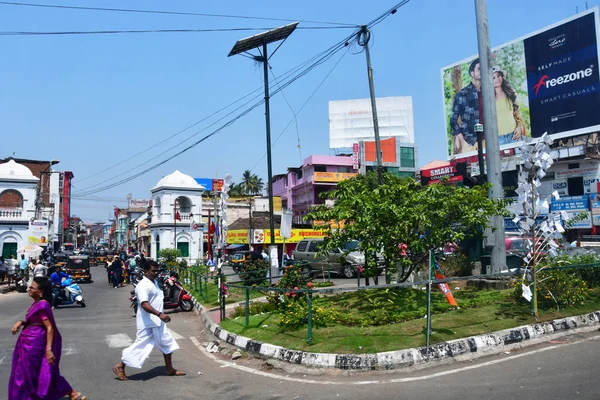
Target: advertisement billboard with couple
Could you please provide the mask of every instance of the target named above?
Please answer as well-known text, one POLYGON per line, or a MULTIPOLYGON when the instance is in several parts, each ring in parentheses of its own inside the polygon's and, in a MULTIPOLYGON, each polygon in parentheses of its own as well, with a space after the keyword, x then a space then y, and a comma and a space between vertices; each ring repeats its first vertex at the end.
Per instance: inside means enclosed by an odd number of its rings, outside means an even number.
MULTIPOLYGON (((600 131, 600 113, 596 112, 600 104, 600 72, 598 66, 598 10, 594 9, 492 50, 492 69, 496 106, 500 149, 515 147, 527 137, 538 138, 546 132, 556 139, 600 131)), ((483 124, 481 97, 481 73, 479 59, 473 57, 442 69, 442 77, 444 100, 444 111, 449 158, 460 158, 475 155, 477 150, 476 124, 483 124)))

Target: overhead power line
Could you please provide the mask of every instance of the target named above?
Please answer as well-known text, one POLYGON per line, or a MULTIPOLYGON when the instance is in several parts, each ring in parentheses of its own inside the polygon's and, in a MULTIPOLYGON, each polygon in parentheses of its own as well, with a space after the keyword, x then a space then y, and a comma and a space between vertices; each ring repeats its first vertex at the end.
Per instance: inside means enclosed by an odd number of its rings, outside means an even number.
MULTIPOLYGON (((82 197, 105 191, 128 182, 162 165, 188 151, 221 131, 249 113, 265 101, 262 99, 205 136, 185 148, 161 161, 137 173, 120 180, 96 189, 88 188, 82 190, 83 193, 76 194, 82 197)), ((278 85, 278 88, 270 95, 272 96, 281 91, 322 63, 328 60, 339 51, 348 45, 351 40, 357 35, 360 30, 356 30, 355 32, 329 48, 331 51, 321 52, 323 56, 308 67, 291 78, 287 80, 284 84, 278 85)), ((370 22, 367 26, 369 27, 378 24, 390 15, 395 14, 398 8, 408 3, 411 0, 404 0, 375 19, 370 22)))
MULTIPOLYGON (((159 29, 137 30, 109 30, 87 31, 0 31, 0 36, 59 36, 78 35, 131 34, 167 33, 197 33, 220 32, 247 31, 267 31, 275 28, 263 27, 256 28, 252 27, 244 27, 242 28, 225 28, 203 29, 159 29)), ((318 26, 314 27, 297 27, 297 29, 312 30, 337 29, 354 29, 354 27, 347 27, 343 26, 329 27, 318 26)))
MULTIPOLYGON (((236 15, 187 12, 183 12, 163 10, 152 10, 134 9, 112 8, 76 6, 49 4, 30 3, 18 2, 0 1, 1 5, 32 7, 60 9, 66 9, 88 11, 121 12, 129 13, 150 14, 176 15, 183 16, 195 16, 221 18, 258 20, 271 21, 292 22, 299 21, 296 19, 291 19, 264 17, 236 15)), ((350 27, 357 27, 359 25, 336 22, 305 20, 298 20, 302 23, 332 25, 350 27)))
MULTIPOLYGON (((196 136, 227 117, 240 110, 245 106, 259 99, 263 99, 262 87, 256 89, 248 94, 189 126, 169 137, 122 161, 116 163, 92 175, 82 178, 79 182, 83 181, 119 166, 126 162, 159 146, 164 144, 169 140, 176 137, 203 122, 217 115, 228 108, 253 95, 253 97, 204 128, 196 132, 163 152, 165 154, 196 136)), ((286 80, 295 73, 310 64, 309 70, 322 62, 327 60, 322 58, 333 50, 343 45, 344 41, 341 41, 307 60, 278 77, 277 79, 286 80)), ((117 175, 95 184, 82 189, 78 188, 73 196, 81 196, 81 193, 86 193, 94 188, 121 176, 117 175)), ((131 172, 155 160, 150 159, 132 168, 127 171, 131 172)), ((273 95, 283 89, 276 79, 278 89, 272 88, 273 95)))

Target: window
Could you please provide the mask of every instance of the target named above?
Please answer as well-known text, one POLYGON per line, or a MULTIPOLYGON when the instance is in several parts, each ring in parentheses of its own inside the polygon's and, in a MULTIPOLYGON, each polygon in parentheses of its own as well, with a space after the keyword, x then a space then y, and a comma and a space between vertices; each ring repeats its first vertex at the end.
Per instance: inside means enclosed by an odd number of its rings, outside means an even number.
POLYGON ((342 173, 348 173, 352 172, 351 167, 338 167, 337 170, 337 172, 342 173))
POLYGON ((406 147, 401 147, 400 150, 401 167, 415 167, 414 152, 414 148, 406 147))
POLYGON ((573 169, 577 169, 580 168, 580 164, 578 163, 570 163, 568 164, 568 168, 569 170, 573 169))
POLYGON ((12 189, 8 189, 1 192, 0 195, 0 207, 7 208, 23 208, 23 197, 19 191, 12 189))
POLYGON ((299 252, 303 252, 306 251, 307 243, 306 241, 300 241, 298 245, 296 250, 299 252))
POLYGON ((316 253, 318 250, 318 246, 319 242, 315 241, 314 241, 310 243, 308 251, 310 253, 316 253))
POLYGON ((302 179, 303 175, 303 174, 302 170, 298 170, 297 172, 296 170, 296 178, 297 180, 302 179))
POLYGON ((187 242, 178 242, 177 244, 177 248, 180 252, 180 256, 185 258, 189 257, 189 243, 187 242))
POLYGON ((160 249, 160 236, 157 234, 155 238, 156 244, 156 255, 157 259, 159 257, 160 249))
POLYGON ((327 170, 326 166, 322 165, 314 165, 314 172, 327 172, 327 170))

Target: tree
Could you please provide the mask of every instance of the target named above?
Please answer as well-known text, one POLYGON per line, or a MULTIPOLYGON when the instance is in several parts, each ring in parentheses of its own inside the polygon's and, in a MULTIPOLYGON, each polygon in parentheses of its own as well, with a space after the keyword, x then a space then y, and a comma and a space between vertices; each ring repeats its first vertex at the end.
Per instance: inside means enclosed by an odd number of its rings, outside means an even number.
POLYGON ((258 177, 257 175, 253 175, 252 178, 252 194, 260 194, 262 191, 265 185, 262 178, 258 177))
POLYGON ((321 198, 334 200, 334 207, 323 205, 317 206, 304 217, 308 220, 336 222, 319 226, 328 234, 320 251, 325 252, 350 240, 360 240, 359 249, 365 253, 365 277, 373 276, 377 285, 377 256, 383 257, 388 271, 398 270, 398 281, 404 281, 421 266, 426 266, 429 251, 437 249, 451 242, 460 242, 477 235, 489 226, 489 218, 493 215, 507 215, 505 200, 488 200, 489 184, 468 189, 442 183, 423 187, 412 178, 402 178, 389 174, 384 174, 384 183, 379 186, 376 172, 339 182, 337 190, 321 194, 321 198), (337 229, 337 223, 343 221, 344 229, 337 229))
POLYGON ((243 196, 244 192, 242 183, 238 184, 232 183, 231 185, 228 193, 230 197, 239 197, 243 196))
POLYGON ((242 175, 242 180, 241 185, 243 189, 243 194, 247 195, 251 194, 251 192, 253 184, 253 176, 250 170, 245 170, 242 175))

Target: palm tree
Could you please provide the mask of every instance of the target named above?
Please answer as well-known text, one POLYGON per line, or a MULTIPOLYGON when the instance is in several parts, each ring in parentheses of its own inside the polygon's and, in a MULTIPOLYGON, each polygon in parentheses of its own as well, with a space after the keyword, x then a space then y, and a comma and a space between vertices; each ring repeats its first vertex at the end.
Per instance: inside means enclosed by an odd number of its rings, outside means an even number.
POLYGON ((242 175, 242 182, 239 184, 242 186, 244 195, 247 195, 252 193, 251 188, 252 186, 253 176, 250 170, 245 170, 242 175))
POLYGON ((265 185, 262 178, 258 177, 257 175, 253 175, 252 179, 253 189, 253 194, 261 194, 262 191, 265 185))
POLYGON ((243 196, 243 185, 242 183, 238 184, 232 183, 229 190, 229 196, 232 197, 239 197, 243 196))

